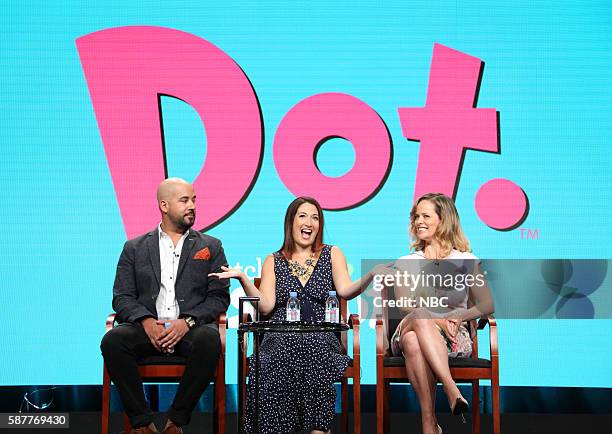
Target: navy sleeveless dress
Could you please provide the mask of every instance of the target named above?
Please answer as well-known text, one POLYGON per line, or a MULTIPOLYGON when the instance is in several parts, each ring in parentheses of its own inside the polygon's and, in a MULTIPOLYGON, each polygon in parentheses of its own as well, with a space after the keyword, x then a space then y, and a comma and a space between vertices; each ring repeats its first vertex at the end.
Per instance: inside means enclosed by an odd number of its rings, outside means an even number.
MULTIPOLYGON (((349 357, 343 354, 339 340, 334 333, 266 333, 260 345, 259 400, 259 434, 273 434, 315 429, 323 431, 329 430, 333 422, 336 395, 334 383, 341 379, 349 363, 349 357)), ((274 253, 274 270, 276 278, 276 302, 270 320, 286 320, 286 304, 291 290, 297 292, 300 301, 301 319, 305 321, 323 321, 325 316, 325 302, 329 291, 335 290, 332 278, 331 246, 324 245, 312 274, 304 286, 289 270, 287 261, 280 252, 274 253)), ((245 431, 251 434, 258 433, 254 425, 254 383, 255 361, 252 356, 249 360, 249 381, 247 392, 245 431)))

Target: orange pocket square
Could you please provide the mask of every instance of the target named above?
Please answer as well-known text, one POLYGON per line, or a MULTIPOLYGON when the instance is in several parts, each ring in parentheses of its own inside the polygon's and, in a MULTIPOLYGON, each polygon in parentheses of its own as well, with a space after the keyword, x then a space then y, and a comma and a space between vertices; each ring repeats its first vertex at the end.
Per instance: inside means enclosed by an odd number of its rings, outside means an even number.
POLYGON ((196 252, 196 253, 193 257, 193 259, 198 260, 209 260, 211 255, 209 250, 208 247, 206 247, 196 252))

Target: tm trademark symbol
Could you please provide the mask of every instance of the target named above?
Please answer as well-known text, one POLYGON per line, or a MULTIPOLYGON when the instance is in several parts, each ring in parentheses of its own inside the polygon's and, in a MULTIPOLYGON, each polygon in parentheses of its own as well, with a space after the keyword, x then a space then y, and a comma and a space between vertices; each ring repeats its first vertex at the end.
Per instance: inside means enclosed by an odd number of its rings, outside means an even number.
POLYGON ((530 239, 535 240, 539 239, 539 235, 538 230, 537 228, 533 229, 525 228, 519 228, 521 240, 525 239, 529 240, 530 239))

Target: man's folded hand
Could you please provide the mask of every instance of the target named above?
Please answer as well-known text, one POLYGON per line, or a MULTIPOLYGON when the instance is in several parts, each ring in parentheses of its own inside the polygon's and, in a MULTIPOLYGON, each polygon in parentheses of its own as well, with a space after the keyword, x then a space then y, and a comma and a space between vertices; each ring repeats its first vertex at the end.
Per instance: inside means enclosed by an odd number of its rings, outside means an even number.
POLYGON ((141 323, 149 339, 152 344, 158 351, 163 351, 159 343, 160 336, 164 330, 163 321, 161 324, 153 318, 148 317, 141 321, 141 323))

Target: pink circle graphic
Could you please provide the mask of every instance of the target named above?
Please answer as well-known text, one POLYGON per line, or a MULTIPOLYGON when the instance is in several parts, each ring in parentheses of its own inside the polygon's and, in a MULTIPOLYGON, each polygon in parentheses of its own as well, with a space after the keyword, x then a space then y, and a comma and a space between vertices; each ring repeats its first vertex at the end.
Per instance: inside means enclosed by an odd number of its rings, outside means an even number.
POLYGON ((527 216, 528 210, 528 200, 526 195, 522 188, 513 182, 507 179, 497 178, 489 181, 481 186, 476 195, 475 204, 476 211, 480 219, 488 226, 494 229, 503 231, 512 229, 521 224, 527 216))

